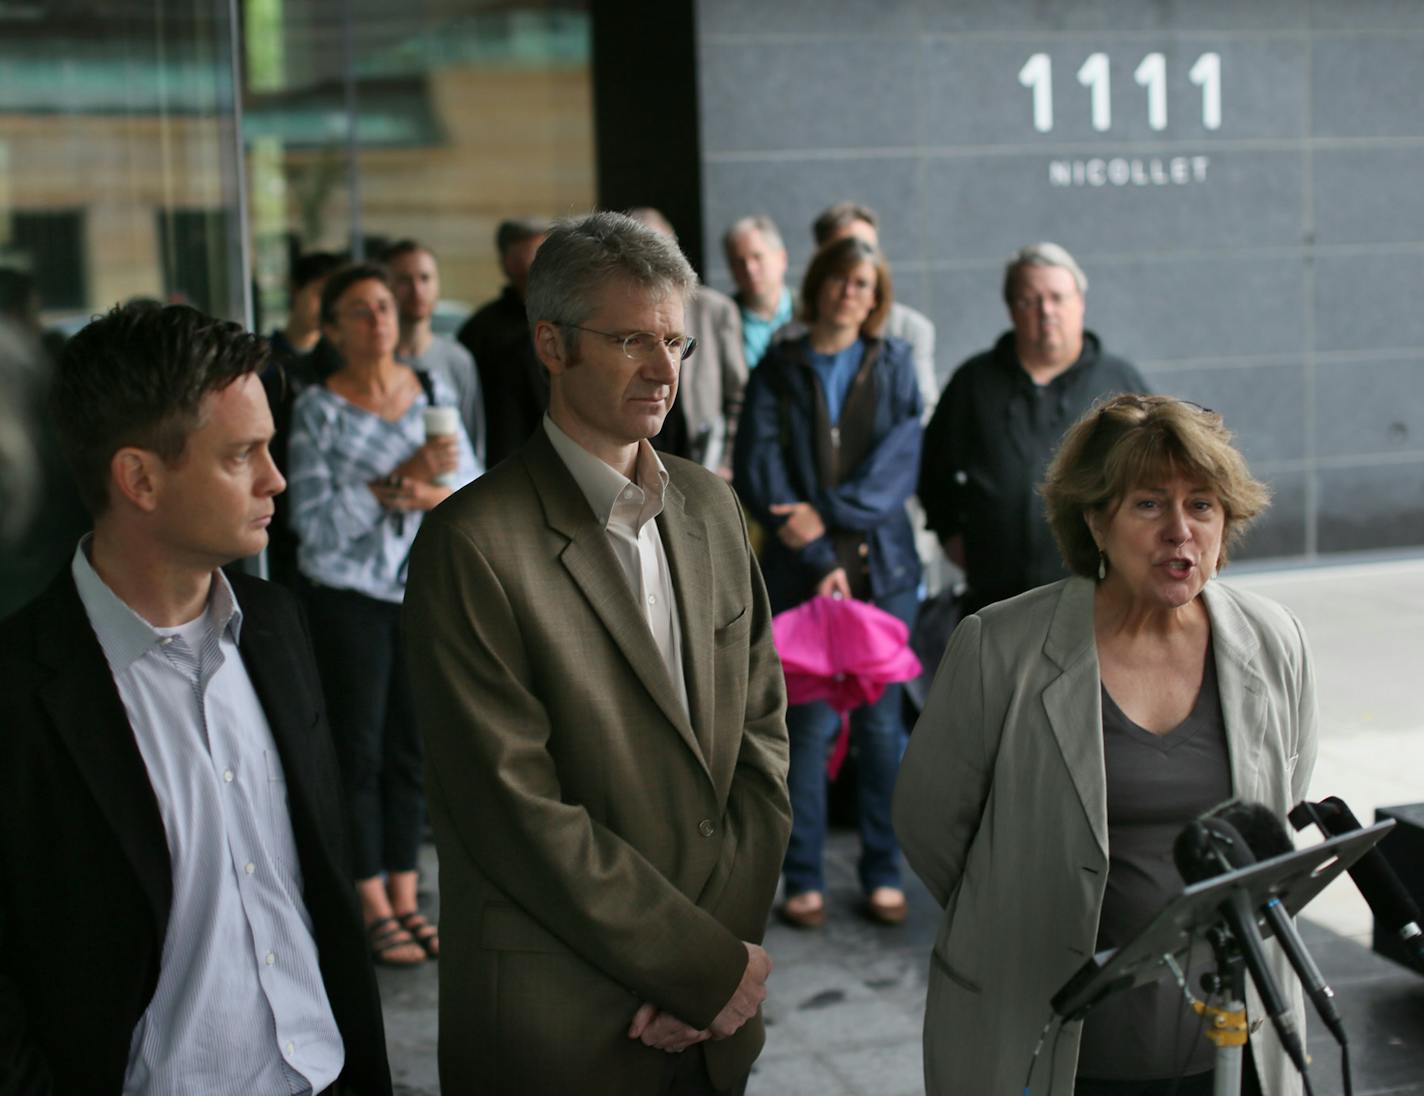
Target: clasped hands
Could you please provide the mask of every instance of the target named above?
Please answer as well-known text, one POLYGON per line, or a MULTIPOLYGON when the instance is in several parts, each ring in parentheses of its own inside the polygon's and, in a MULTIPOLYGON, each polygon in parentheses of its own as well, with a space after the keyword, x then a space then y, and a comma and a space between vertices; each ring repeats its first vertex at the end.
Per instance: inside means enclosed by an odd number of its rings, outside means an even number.
POLYGON ((651 1003, 645 1003, 638 1008, 628 1030, 628 1038, 641 1040, 645 1045, 671 1053, 679 1053, 703 1041, 729 1038, 755 1015, 766 996, 766 983, 773 965, 769 954, 759 945, 743 942, 748 954, 748 962, 738 986, 726 1004, 706 1029, 697 1029, 651 1003))
POLYGON ((398 511, 429 510, 450 495, 451 488, 433 483, 437 476, 457 470, 459 457, 458 441, 455 435, 431 436, 412 456, 392 470, 386 477, 371 482, 368 486, 379 503, 387 509, 398 511))

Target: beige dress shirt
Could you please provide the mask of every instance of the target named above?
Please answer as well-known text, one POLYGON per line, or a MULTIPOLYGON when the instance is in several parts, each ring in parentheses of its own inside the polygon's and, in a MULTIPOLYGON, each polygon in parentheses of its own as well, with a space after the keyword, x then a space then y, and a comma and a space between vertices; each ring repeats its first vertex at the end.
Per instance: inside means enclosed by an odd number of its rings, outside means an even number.
POLYGON ((683 665, 681 634, 668 560, 656 521, 663 508, 668 472, 647 440, 640 441, 635 471, 636 481, 630 480, 575 442, 546 413, 543 423, 546 435, 603 526, 613 552, 638 603, 678 695, 684 713, 690 712, 683 665))

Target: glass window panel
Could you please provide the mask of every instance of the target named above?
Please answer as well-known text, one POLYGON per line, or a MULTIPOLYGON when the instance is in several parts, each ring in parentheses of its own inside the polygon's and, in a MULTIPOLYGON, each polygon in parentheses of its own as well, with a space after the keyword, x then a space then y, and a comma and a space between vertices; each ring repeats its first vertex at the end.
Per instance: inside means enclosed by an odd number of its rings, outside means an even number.
POLYGON ((71 328, 114 303, 137 296, 187 301, 221 316, 245 319, 234 127, 233 40, 230 8, 226 0, 129 0, 121 5, 93 0, 56 0, 44 4, 0 1, 0 265, 24 269, 38 285, 45 322, 71 328))
POLYGON ((471 308, 499 294, 504 282, 493 244, 497 224, 508 217, 559 215, 591 209, 595 202, 590 19, 586 3, 436 1, 399 5, 383 0, 248 0, 243 6, 246 91, 244 117, 256 277, 263 326, 281 324, 287 308, 286 273, 293 254, 310 250, 347 250, 357 232, 368 249, 410 236, 432 248, 439 259, 443 301, 436 329, 452 332, 471 308), (355 141, 349 134, 344 60, 349 49, 357 110, 355 141))

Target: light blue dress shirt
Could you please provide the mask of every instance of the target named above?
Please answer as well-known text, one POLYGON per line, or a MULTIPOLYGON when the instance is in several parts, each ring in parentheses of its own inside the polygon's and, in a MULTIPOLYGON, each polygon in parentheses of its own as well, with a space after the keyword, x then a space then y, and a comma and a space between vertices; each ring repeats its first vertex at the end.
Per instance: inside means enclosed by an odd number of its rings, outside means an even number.
POLYGON ((237 649, 243 617, 225 576, 217 570, 204 616, 179 628, 154 628, 115 595, 88 562, 86 537, 71 562, 78 593, 107 660, 147 770, 167 837, 173 892, 156 991, 134 1031, 123 1091, 126 1096, 243 1096, 321 1092, 337 1078, 344 1063, 344 1046, 322 982, 289 813, 284 772, 264 711, 237 649))

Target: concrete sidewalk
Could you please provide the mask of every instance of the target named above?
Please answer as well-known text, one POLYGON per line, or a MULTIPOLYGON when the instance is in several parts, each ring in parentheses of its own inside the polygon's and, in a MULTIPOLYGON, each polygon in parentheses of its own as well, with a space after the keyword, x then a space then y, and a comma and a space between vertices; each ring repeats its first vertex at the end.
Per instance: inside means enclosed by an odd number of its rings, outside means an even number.
MULTIPOLYGON (((748 1085, 749 1096, 917 1096, 923 1093, 920 1050, 927 958, 941 912, 916 879, 909 884, 910 914, 905 925, 889 930, 861 917, 855 871, 856 839, 849 833, 832 833, 827 852, 829 923, 817 932, 798 932, 773 921, 765 942, 777 962, 767 1002, 768 1043, 748 1085)), ((1227 581, 1274 598, 1298 613, 1313 647, 1320 703, 1320 752, 1310 796, 1340 795, 1367 822, 1377 806, 1424 801, 1424 692, 1419 678, 1424 660, 1424 559, 1231 573, 1227 581)), ((1370 914, 1348 879, 1341 879, 1314 903, 1303 927, 1308 944, 1336 993, 1351 1037, 1355 1096, 1424 1095, 1424 979, 1369 952, 1370 914)), ((432 1096, 437 1093, 435 969, 429 966, 416 971, 380 971, 387 1030, 398 1094, 432 1096)), ((1313 1024, 1309 1033, 1314 1059, 1312 1078, 1317 1096, 1341 1096, 1338 1055, 1322 1028, 1313 1024)))

